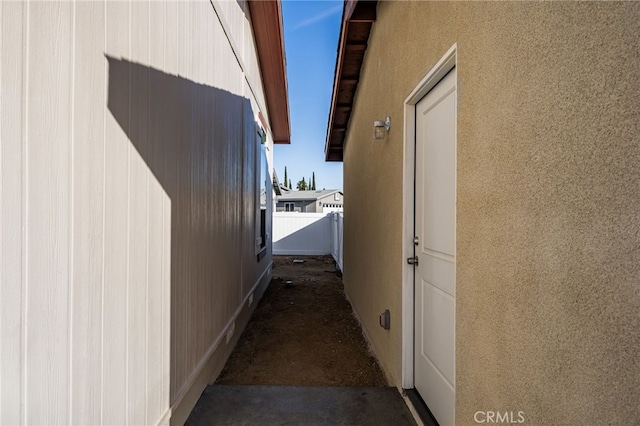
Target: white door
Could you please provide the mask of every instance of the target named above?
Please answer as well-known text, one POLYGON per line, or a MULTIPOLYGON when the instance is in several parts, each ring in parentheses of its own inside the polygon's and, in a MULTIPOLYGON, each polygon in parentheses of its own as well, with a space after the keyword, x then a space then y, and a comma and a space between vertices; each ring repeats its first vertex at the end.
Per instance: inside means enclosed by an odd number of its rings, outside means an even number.
POLYGON ((456 157, 456 71, 454 67, 416 106, 416 187, 415 226, 418 239, 415 252, 419 262, 415 269, 415 354, 414 379, 415 387, 441 426, 454 425, 455 381, 455 289, 456 157))

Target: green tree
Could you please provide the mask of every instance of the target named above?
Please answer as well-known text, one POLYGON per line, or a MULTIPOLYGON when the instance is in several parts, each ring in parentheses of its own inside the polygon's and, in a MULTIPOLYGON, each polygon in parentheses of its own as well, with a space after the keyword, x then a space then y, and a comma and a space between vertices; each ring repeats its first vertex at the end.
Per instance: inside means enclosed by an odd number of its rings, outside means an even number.
POLYGON ((287 172, 287 168, 285 165, 284 172, 284 184, 286 188, 288 180, 287 172))
POLYGON ((307 190, 307 184, 304 177, 303 176, 302 180, 297 183, 297 190, 307 190))
POLYGON ((291 179, 289 179, 288 184, 288 188, 291 189, 292 189, 292 184, 291 179))
POLYGON ((311 188, 312 190, 316 190, 316 183, 315 176, 315 172, 312 172, 312 177, 311 188))

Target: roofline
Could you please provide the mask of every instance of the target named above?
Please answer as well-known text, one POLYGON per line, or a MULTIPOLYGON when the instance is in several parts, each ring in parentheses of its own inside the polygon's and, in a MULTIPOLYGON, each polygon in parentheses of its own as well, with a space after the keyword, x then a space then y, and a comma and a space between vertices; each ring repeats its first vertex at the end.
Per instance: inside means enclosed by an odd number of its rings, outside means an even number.
POLYGON ((289 117, 288 92, 286 72, 286 64, 282 13, 280 0, 249 0, 248 4, 251 18, 250 19, 255 41, 264 91, 270 120, 271 131, 275 144, 289 144, 291 137, 289 117))
MULTIPOLYGON (((282 200, 283 201, 301 201, 318 200, 318 197, 299 197, 293 198, 287 197, 286 200, 282 200)), ((329 196, 334 194, 337 193, 344 195, 343 191, 339 190, 331 190, 331 192, 328 192, 322 196, 324 197, 329 196)), ((290 195, 292 194, 287 194, 280 196, 277 197, 277 201, 281 201, 282 196, 283 197, 286 195, 290 195)), ((326 190, 317 190, 320 191, 328 191, 326 190)), ((291 191, 294 192, 300 192, 298 191, 291 191)))
MULTIPOLYGON (((345 0, 343 11, 338 50, 334 75, 334 79, 331 104, 328 122, 325 146, 325 161, 342 161, 343 157, 343 145, 332 144, 332 132, 334 125, 334 118, 336 111, 338 94, 342 77, 342 70, 345 57, 349 55, 348 47, 349 25, 350 22, 375 22, 376 18, 376 12, 377 0, 345 0), (357 12, 358 5, 362 5, 357 12)), ((357 88, 359 80, 360 71, 359 69, 354 93, 357 88)), ((348 126, 349 117, 347 120, 347 128, 348 126)), ((365 44, 364 52, 367 46, 365 44)))

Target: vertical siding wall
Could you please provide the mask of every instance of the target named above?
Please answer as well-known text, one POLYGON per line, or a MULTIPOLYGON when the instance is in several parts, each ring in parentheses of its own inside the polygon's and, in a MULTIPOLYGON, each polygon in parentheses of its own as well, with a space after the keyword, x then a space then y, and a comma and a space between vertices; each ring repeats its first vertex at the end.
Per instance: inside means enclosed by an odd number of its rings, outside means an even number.
POLYGON ((238 2, 78 2, 0 2, 0 424, 167 424, 171 409, 191 387, 247 297, 271 263, 271 252, 258 264, 254 255, 255 219, 255 116, 264 102, 249 22, 238 2))

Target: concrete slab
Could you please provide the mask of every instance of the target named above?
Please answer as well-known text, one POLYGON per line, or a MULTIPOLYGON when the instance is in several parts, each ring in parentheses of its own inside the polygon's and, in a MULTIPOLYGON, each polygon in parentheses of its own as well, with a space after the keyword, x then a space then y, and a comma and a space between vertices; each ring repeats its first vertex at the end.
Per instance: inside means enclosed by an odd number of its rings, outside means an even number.
POLYGON ((348 425, 387 426, 417 425, 396 388, 388 387, 321 387, 229 385, 213 385, 206 388, 186 424, 191 426, 218 425, 304 425, 312 426, 348 425))

